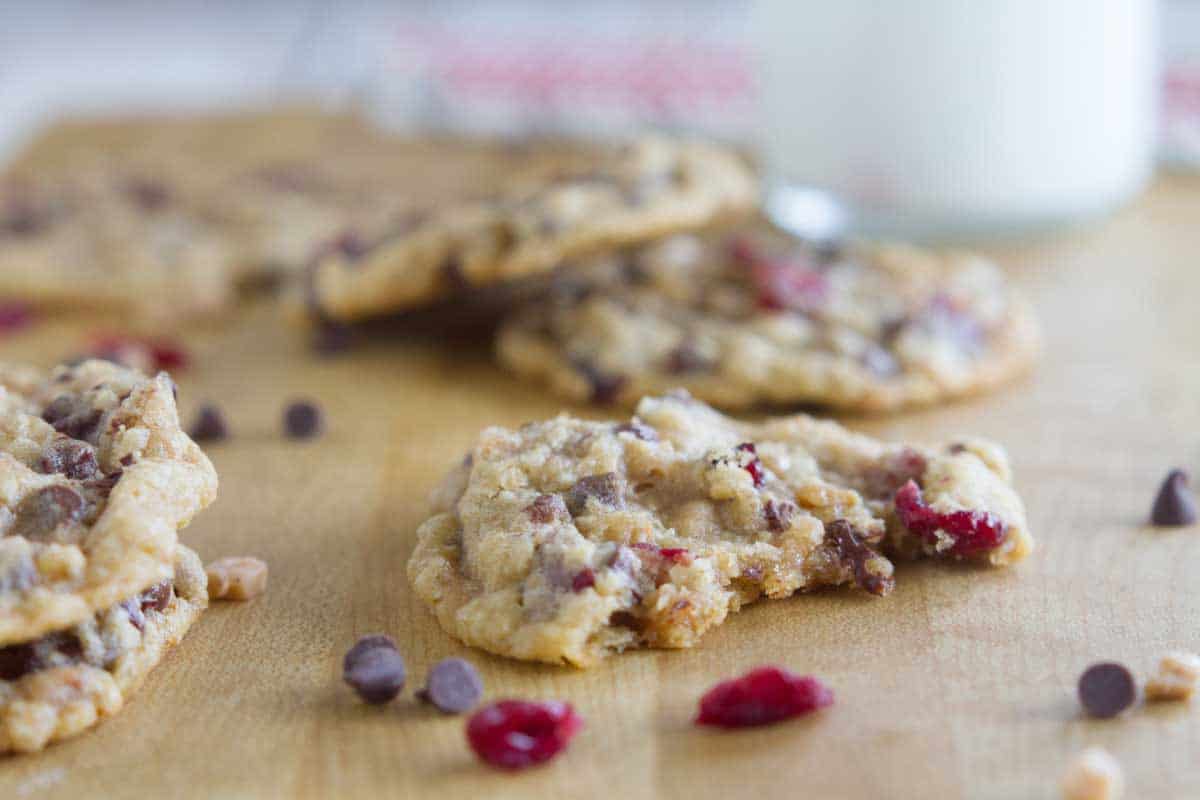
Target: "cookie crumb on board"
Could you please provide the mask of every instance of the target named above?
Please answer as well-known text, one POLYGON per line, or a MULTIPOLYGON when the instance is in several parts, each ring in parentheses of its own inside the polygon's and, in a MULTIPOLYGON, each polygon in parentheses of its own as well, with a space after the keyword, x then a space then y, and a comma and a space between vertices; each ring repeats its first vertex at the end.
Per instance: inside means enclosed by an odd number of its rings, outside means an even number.
POLYGON ((1148 680, 1145 686, 1145 698, 1151 701, 1174 701, 1190 699, 1200 679, 1200 656, 1186 652, 1172 652, 1163 656, 1159 664, 1157 673, 1148 680))
POLYGON ((211 563, 206 567, 209 597, 213 600, 224 600, 243 601, 250 600, 262 594, 266 588, 268 576, 268 565, 262 560, 252 557, 225 557, 211 563))
POLYGON ((1124 777, 1120 765, 1113 756, 1103 749, 1096 747, 1086 749, 1071 762, 1063 776, 1061 787, 1063 800, 1119 800, 1124 794, 1124 777))

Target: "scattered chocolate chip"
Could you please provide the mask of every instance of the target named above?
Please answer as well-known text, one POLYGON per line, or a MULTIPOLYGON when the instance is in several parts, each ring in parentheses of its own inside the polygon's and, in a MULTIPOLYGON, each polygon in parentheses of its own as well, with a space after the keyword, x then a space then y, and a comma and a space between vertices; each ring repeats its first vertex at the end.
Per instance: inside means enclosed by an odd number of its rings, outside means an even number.
POLYGON ((642 441, 651 442, 655 442, 659 440, 657 432, 651 427, 643 423, 635 418, 627 423, 620 424, 614 429, 616 433, 630 433, 636 438, 642 441))
POLYGON ((345 682, 353 688, 363 701, 373 705, 387 703, 396 697, 404 686, 406 675, 404 663, 392 638, 382 635, 363 636, 345 655, 343 662, 343 677, 345 682))
POLYGON ((93 478, 99 470, 95 448, 85 442, 63 436, 53 438, 43 451, 40 461, 40 471, 44 474, 62 474, 71 479, 82 480, 93 478))
POLYGON ((191 438, 198 442, 214 442, 226 439, 229 434, 226 422, 219 408, 211 404, 205 404, 198 409, 197 414, 190 431, 191 438))
POLYGON ((298 439, 305 439, 310 438, 318 434, 322 427, 322 419, 320 410, 315 404, 305 401, 292 402, 285 410, 284 417, 284 425, 285 433, 289 438, 298 439))
POLYGON ((1080 676, 1078 684, 1078 695, 1085 712, 1090 716, 1098 718, 1112 718, 1132 705, 1136 697, 1136 686, 1133 676, 1127 668, 1117 663, 1105 662, 1092 665, 1080 676))
POLYGON ((826 525, 826 535, 833 543, 842 562, 852 569, 856 585, 872 594, 879 596, 887 595, 894 587, 894 580, 887 561, 864 542, 862 538, 847 520, 839 519, 826 525))
POLYGON ((123 475, 123 470, 119 469, 112 473, 88 479, 83 482, 83 487, 98 496, 106 499, 123 475))
POLYGON ((142 592, 138 599, 142 610, 147 611, 151 610, 161 612, 167 608, 174 595, 172 582, 165 581, 154 585, 142 592))
POLYGON ((358 261, 372 249, 369 245, 360 235, 353 231, 345 231, 331 242, 332 249, 350 261, 358 261))
POLYGON ((525 509, 533 523, 544 524, 552 522, 567 510, 561 498, 557 495, 544 494, 539 496, 525 509))
POLYGON ((42 418, 54 427, 56 431, 74 439, 89 440, 96 434, 102 415, 102 411, 93 408, 68 395, 61 395, 51 402, 43 411, 42 418))
POLYGON ((1198 517, 1195 497, 1188 487, 1190 477, 1182 469, 1172 469, 1163 482, 1154 502, 1151 513, 1151 523, 1160 526, 1185 526, 1194 524, 1198 517))
POLYGON ((49 666, 50 656, 56 653, 68 662, 74 662, 80 659, 82 655, 81 643, 73 633, 51 633, 35 641, 0 648, 0 680, 14 681, 26 675, 40 670, 49 666))
POLYGON ((575 369, 587 379, 590 387, 590 400, 594 403, 604 405, 613 404, 628 381, 625 376, 606 373, 589 360, 581 359, 574 359, 572 363, 575 369))
POLYGON ((606 506, 617 508, 623 506, 622 489, 622 481, 614 471, 580 478, 566 493, 565 503, 572 516, 580 516, 586 509, 588 498, 594 498, 600 503, 606 506))
POLYGON ((25 497, 18 505, 15 512, 16 518, 12 534, 34 541, 45 541, 61 526, 75 522, 83 517, 86 505, 83 497, 76 491, 66 486, 52 485, 43 488, 25 497))
POLYGON ((790 527, 791 520, 798 508, 795 504, 788 500, 776 501, 770 498, 765 504, 763 509, 768 529, 773 532, 778 533, 785 531, 790 527))
POLYGON ((952 455, 958 455, 967 452, 967 446, 961 443, 952 443, 947 448, 947 452, 952 455))
POLYGON ((462 292, 470 289, 471 285, 463 269, 461 260, 456 255, 450 255, 442 264, 440 270, 443 281, 447 288, 453 292, 462 292))
POLYGON ((465 712, 477 705, 483 694, 483 683, 477 671, 470 662, 459 658, 447 658, 436 663, 428 674, 425 687, 417 692, 418 698, 433 705, 441 711, 448 714, 457 714, 465 712))

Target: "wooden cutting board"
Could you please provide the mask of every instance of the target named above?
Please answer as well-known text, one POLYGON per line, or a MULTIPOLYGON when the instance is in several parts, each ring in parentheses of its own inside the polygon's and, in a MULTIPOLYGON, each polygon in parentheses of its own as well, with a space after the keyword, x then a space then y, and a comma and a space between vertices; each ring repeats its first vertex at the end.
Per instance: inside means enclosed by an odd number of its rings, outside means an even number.
MULTIPOLYGON (((692 650, 630 653, 587 671, 519 663, 468 650, 443 633, 406 587, 405 566, 430 488, 487 424, 513 425, 554 414, 562 405, 540 388, 511 379, 492 362, 487 346, 406 338, 375 342, 340 359, 318 360, 267 302, 249 306, 221 325, 179 333, 194 353, 194 366, 178 376, 186 416, 205 399, 222 404, 234 438, 209 449, 221 476, 220 498, 183 535, 206 560, 229 554, 256 554, 271 564, 270 590, 252 603, 214 605, 121 714, 92 732, 39 754, 0 761, 0 798, 382 797, 861 798, 1054 798, 1063 765, 1084 746, 1102 745, 1123 762, 1132 798, 1200 798, 1200 702, 1135 708, 1117 721, 1082 719, 1073 691, 1080 671, 1095 660, 1120 659, 1143 677, 1168 648, 1200 649, 1200 529, 1151 529, 1144 524, 1157 484, 1170 466, 1200 468, 1200 179, 1169 176, 1108 222, 1030 244, 991 251, 1032 296, 1045 326, 1046 354, 1034 376, 990 398, 902 416, 846 419, 851 426, 878 436, 937 441, 968 432, 1006 443, 1040 549, 1012 571, 902 564, 890 598, 834 590, 755 606, 733 617, 692 650), (364 708, 340 682, 340 656, 357 637, 374 631, 396 637, 416 687, 435 659, 467 656, 481 668, 489 697, 560 698, 574 703, 588 723, 565 756, 540 769, 509 775, 479 765, 465 744, 462 718, 441 717, 405 697, 387 708, 364 708), (768 661, 822 676, 837 692, 836 706, 814 718, 760 730, 721 734, 691 726, 697 699, 710 684, 768 661), (314 398, 328 413, 328 434, 307 444, 285 441, 279 433, 282 406, 299 397, 314 398)), ((75 352, 97 319, 50 318, 0 344, 0 357, 47 364, 75 352)), ((35 163, 98 134, 78 127, 50 136, 30 158, 35 163)), ((396 143, 397 149, 455 162, 458 144, 396 143)), ((274 121, 293 138, 300 123, 274 121)))

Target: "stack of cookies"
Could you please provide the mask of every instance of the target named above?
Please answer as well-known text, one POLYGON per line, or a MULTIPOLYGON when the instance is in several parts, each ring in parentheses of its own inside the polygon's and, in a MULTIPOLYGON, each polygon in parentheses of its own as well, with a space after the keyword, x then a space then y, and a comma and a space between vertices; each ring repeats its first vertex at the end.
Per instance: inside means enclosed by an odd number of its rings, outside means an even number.
POLYGON ((116 712, 171 646, 178 642, 207 605, 206 577, 197 555, 177 542, 177 532, 216 497, 217 477, 209 460, 180 429, 171 379, 163 373, 152 379, 108 362, 95 360, 58 368, 49 375, 11 367, 0 368, 0 753, 37 751, 53 741, 73 736, 116 712))
POLYGON ((332 242, 315 259, 304 296, 313 317, 328 325, 391 316, 440 303, 447 317, 489 293, 514 306, 498 330, 497 348, 501 362, 518 375, 540 381, 570 400, 631 406, 643 395, 678 387, 721 407, 812 404, 845 409, 884 410, 936 402, 992 388, 1024 370, 1034 358, 1037 340, 1031 310, 992 264, 972 254, 932 252, 894 244, 819 248, 779 234, 758 218, 756 179, 737 156, 716 146, 650 138, 635 145, 599 152, 579 169, 513 185, 503 197, 452 205, 406 219, 373 240, 347 236, 332 242))

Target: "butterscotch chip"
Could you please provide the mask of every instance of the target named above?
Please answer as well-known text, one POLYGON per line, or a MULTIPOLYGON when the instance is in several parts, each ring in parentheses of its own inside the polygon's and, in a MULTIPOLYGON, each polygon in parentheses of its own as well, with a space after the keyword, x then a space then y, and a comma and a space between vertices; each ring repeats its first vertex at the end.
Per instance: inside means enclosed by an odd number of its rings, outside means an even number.
POLYGON ((1071 762, 1063 776, 1061 787, 1063 800, 1119 800, 1124 791, 1124 778, 1120 765, 1112 755, 1100 748, 1089 748, 1081 753, 1071 762))
POLYGON ((265 591, 268 577, 268 565, 262 560, 252 557, 226 557, 213 562, 206 567, 209 597, 214 600, 244 601, 253 599, 265 591))
POLYGON ((1159 664, 1158 671, 1145 685, 1145 695, 1147 700, 1156 701, 1173 701, 1189 699, 1194 692, 1200 676, 1200 656, 1185 652, 1174 652, 1164 655, 1159 664))

